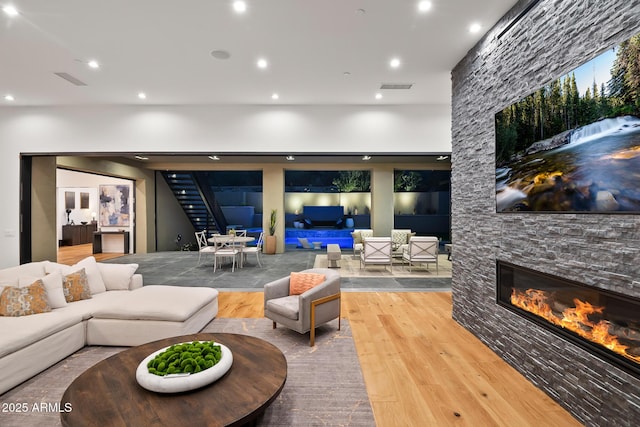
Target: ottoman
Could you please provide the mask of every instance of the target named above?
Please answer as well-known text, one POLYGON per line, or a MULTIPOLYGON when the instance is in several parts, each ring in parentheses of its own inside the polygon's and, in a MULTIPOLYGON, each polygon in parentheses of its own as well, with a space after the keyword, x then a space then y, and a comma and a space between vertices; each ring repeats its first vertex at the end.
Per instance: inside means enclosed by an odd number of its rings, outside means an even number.
POLYGON ((337 244, 328 244, 327 247, 327 251, 328 267, 332 268, 333 267, 339 267, 337 261, 341 260, 341 250, 339 245, 337 244))
POLYGON ((212 288, 171 286, 145 286, 133 291, 123 293, 106 304, 96 308, 87 322, 87 345, 137 346, 149 342, 175 336, 196 333, 202 330, 218 313, 218 291, 212 288))

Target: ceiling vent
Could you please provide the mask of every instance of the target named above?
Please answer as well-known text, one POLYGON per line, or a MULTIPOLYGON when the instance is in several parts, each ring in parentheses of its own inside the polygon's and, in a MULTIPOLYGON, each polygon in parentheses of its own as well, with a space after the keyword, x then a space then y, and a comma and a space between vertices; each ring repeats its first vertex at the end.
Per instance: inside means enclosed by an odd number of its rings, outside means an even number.
POLYGON ((401 89, 403 90, 407 90, 412 88, 413 84, 409 83, 382 83, 380 87, 380 89, 388 89, 397 90, 401 89))
POLYGON ((87 86, 87 84, 67 73, 63 72, 56 72, 54 74, 63 79, 77 86, 87 86))

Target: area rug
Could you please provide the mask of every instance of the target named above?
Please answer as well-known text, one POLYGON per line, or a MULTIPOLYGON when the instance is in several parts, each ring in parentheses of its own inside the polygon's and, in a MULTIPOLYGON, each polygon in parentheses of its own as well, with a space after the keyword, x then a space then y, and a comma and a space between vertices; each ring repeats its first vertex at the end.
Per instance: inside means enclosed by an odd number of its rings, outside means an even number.
MULTIPOLYGON (((438 273, 436 273, 436 268, 435 264, 423 265, 413 265, 410 271, 408 264, 403 263, 401 259, 394 259, 392 269, 387 265, 367 265, 366 268, 361 268, 359 258, 351 253, 343 251, 341 259, 338 263, 339 267, 335 269, 340 273, 342 277, 382 277, 405 278, 451 278, 451 261, 447 260, 447 254, 440 254, 438 260, 438 273)), ((328 268, 327 254, 318 254, 315 259, 314 268, 328 268)))
MULTIPOLYGON (((288 372, 286 383, 280 395, 267 409, 257 425, 264 426, 371 426, 375 424, 348 321, 343 318, 340 332, 336 320, 317 328, 315 347, 309 347, 309 334, 299 334, 283 327, 272 329, 272 322, 266 318, 248 319, 223 319, 213 320, 203 331, 246 334, 264 339, 277 346, 287 358, 288 372)), ((96 363, 124 349, 113 347, 86 347, 42 373, 0 396, 0 409, 5 409, 0 414, 0 425, 4 427, 24 427, 61 426, 59 414, 56 408, 65 390, 78 375, 96 363)))

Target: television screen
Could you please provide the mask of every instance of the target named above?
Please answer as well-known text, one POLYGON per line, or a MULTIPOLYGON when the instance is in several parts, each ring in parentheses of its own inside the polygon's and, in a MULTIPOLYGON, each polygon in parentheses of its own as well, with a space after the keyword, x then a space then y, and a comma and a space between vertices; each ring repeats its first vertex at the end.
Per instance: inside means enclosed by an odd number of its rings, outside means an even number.
POLYGON ((496 212, 532 211, 537 212, 640 212, 640 35, 639 33, 496 114, 495 119, 496 143, 496 212))

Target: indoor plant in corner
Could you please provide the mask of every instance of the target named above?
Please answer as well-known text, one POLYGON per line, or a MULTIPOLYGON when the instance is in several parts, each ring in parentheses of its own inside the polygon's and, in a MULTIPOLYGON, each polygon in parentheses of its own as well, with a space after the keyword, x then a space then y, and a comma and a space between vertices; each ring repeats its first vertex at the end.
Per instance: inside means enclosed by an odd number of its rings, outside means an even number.
POLYGON ((276 254, 276 249, 277 243, 275 233, 277 222, 277 209, 271 209, 270 219, 267 236, 265 237, 264 254, 276 254))

